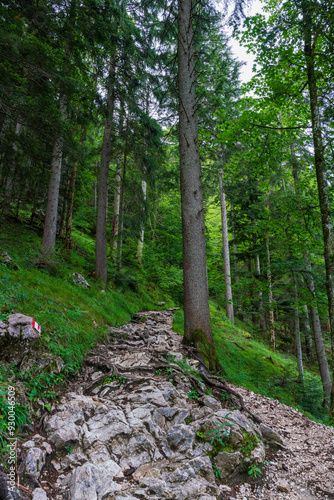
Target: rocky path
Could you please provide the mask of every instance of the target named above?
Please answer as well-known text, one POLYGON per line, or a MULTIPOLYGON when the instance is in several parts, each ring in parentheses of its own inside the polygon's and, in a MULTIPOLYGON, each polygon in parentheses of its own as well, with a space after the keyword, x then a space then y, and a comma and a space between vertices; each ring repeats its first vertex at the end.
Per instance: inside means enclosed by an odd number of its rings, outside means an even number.
POLYGON ((204 392, 205 387, 193 377, 200 372, 200 362, 187 358, 179 335, 172 331, 172 311, 151 311, 136 315, 133 323, 119 328, 111 328, 109 343, 97 346, 87 357, 85 367, 79 379, 45 417, 38 431, 27 441, 21 444, 19 451, 21 476, 26 479, 25 486, 31 490, 33 500, 127 500, 150 499, 186 500, 315 499, 334 498, 333 476, 334 462, 333 430, 312 422, 294 410, 269 399, 238 388, 251 411, 262 419, 263 424, 257 426, 242 412, 229 408, 204 392), (252 464, 260 467, 265 458, 265 446, 269 463, 261 480, 251 480, 247 472, 252 464), (221 437, 223 432, 229 446, 227 450, 219 448, 218 439, 211 445, 212 436, 221 437), (250 452, 245 452, 245 444, 252 444, 250 452), (212 457, 217 471, 215 477, 211 461, 212 457), (269 451, 269 445, 274 445, 275 451, 269 451))

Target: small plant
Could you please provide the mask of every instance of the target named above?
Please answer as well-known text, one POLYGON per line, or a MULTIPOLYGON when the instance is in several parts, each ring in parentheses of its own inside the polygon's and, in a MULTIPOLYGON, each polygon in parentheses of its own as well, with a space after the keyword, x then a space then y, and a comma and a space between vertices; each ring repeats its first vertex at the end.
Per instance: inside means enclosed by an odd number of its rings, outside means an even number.
POLYGON ((196 435, 200 440, 204 440, 205 438, 205 433, 201 432, 202 431, 198 431, 197 430, 196 435))
POLYGON ((67 454, 72 454, 73 452, 73 445, 69 446, 65 446, 65 450, 69 453, 67 454))
POLYGON ((260 477, 263 473, 261 469, 254 464, 252 464, 251 466, 250 464, 248 471, 248 475, 252 477, 252 478, 256 478, 260 477))
POLYGON ((159 369, 155 371, 156 375, 160 376, 161 375, 161 371, 163 370, 159 369))
POLYGON ((173 373, 173 369, 172 367, 168 367, 166 368, 165 369, 165 375, 171 375, 173 373))
POLYGON ((243 445, 240 450, 244 455, 250 454, 253 449, 255 449, 259 441, 259 438, 254 434, 246 432, 244 436, 242 444, 243 445))
POLYGON ((228 438, 230 433, 229 428, 234 426, 233 421, 229 418, 228 413, 224 418, 222 423, 216 422, 214 423, 219 426, 218 428, 211 431, 208 431, 207 434, 213 434, 210 443, 215 449, 218 449, 225 446, 226 444, 226 438, 228 438))
POLYGON ((197 400, 200 396, 198 392, 194 389, 192 389, 188 394, 188 398, 191 399, 195 399, 197 400))
POLYGON ((118 382, 118 386, 119 386, 126 383, 126 379, 123 377, 116 374, 113 375, 105 379, 100 382, 100 385, 104 385, 109 384, 112 382, 118 382))
POLYGON ((212 464, 212 468, 215 476, 217 478, 221 478, 222 474, 220 470, 214 465, 216 464, 212 464))

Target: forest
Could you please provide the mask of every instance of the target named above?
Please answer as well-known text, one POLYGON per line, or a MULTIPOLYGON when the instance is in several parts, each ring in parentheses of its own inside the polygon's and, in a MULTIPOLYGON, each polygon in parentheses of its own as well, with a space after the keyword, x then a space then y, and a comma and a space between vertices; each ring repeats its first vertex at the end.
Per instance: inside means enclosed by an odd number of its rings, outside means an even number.
MULTIPOLYGON (((67 265, 80 272, 98 289, 112 294, 124 289, 134 313, 144 282, 148 294, 180 307, 175 320, 186 345, 197 345, 212 372, 225 368, 213 333, 218 315, 228 329, 241 328, 272 353, 267 359, 275 364, 275 352, 296 360, 295 388, 309 403, 316 391, 318 408, 304 408, 327 423, 334 420, 333 370, 334 366, 334 115, 334 6, 332 0, 262 0, 263 13, 247 17, 247 4, 238 0, 232 5, 200 0, 4 0, 0 4, 0 171, 1 249, 11 254, 25 271, 67 281, 67 265), (231 35, 256 55, 252 80, 241 84, 242 61, 231 50, 231 35)), ((24 310, 29 279, 12 277, 2 263, 0 301, 2 321, 12 312, 24 310), (19 296, 12 291, 25 281, 19 296)), ((83 338, 80 357, 92 342, 83 338)), ((52 345, 52 326, 47 324, 48 340, 52 345)), ((29 278, 30 289, 40 287, 29 278)), ((285 371, 283 385, 292 376, 285 371)))

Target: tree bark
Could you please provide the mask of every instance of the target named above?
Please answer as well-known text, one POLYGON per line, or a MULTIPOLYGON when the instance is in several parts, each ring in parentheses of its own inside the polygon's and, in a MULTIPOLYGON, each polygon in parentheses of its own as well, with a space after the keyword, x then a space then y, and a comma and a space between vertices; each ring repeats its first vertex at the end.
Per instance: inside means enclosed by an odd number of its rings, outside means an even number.
POLYGON ((145 228, 145 208, 146 198, 147 188, 147 184, 145 180, 142 180, 142 193, 144 205, 141 210, 142 220, 140 226, 140 234, 138 242, 137 253, 137 259, 140 264, 142 263, 143 251, 144 244, 145 228))
POLYGON ((218 363, 213 342, 210 317, 206 255, 205 229, 201 177, 201 170, 198 139, 198 128, 196 108, 194 52, 193 45, 192 0, 178 0, 178 81, 179 103, 179 141, 180 165, 181 199, 183 249, 184 308, 184 344, 194 343, 201 348, 209 363, 209 368, 216 371, 218 363))
POLYGON ((117 259, 117 271, 120 272, 122 268, 122 259, 123 237, 124 220, 125 200, 125 181, 127 166, 127 149, 125 145, 124 155, 123 168, 121 183, 121 197, 120 208, 119 231, 118 236, 117 259))
MULTIPOLYGON (((321 124, 321 115, 318 102, 318 93, 316 76, 315 71, 315 59, 316 37, 312 38, 312 23, 311 14, 304 2, 303 3, 304 33, 304 51, 307 69, 310 103, 314 149, 315 166, 316 172, 322 227, 324 242, 324 256, 326 271, 326 285, 328 300, 328 306, 331 331, 331 344, 333 352, 334 332, 334 231, 328 187, 328 183, 325 166, 321 124)), ((334 384, 332 384, 331 398, 329 415, 331 420, 334 420, 334 384)))
POLYGON ((234 315, 233 300, 232 291, 231 276, 230 263, 229 246, 228 235, 227 214, 225 194, 223 180, 223 169, 219 169, 219 174, 220 199, 221 211, 222 233, 223 246, 224 262, 225 287, 226 291, 226 315, 234 325, 234 315))
MULTIPOLYGON (((63 135, 61 132, 56 138, 54 143, 51 164, 51 172, 48 191, 48 195, 45 219, 43 231, 42 244, 42 249, 44 253, 53 253, 56 241, 57 223, 59 192, 62 165, 63 145, 63 135)), ((66 118, 66 99, 64 95, 60 95, 60 112, 62 121, 64 122, 66 118)))
POLYGON ((107 215, 108 193, 108 187, 109 167, 111 155, 111 143, 113 127, 113 118, 115 98, 114 84, 116 55, 113 54, 110 60, 107 93, 107 115, 105 123, 100 169, 98 185, 97 221, 96 230, 95 268, 95 276, 100 279, 107 284, 107 215))
POLYGON ((75 188, 76 174, 77 176, 78 161, 73 163, 73 164, 71 177, 68 196, 68 202, 66 220, 66 225, 65 242, 64 246, 66 249, 68 254, 70 254, 71 248, 71 232, 72 226, 73 210, 74 198, 75 188))
POLYGON ((266 246, 267 268, 268 290, 269 315, 270 342, 271 348, 274 352, 276 348, 275 327, 274 315, 273 300, 272 286, 271 263, 270 252, 269 239, 269 235, 267 232, 266 237, 266 246))
POLYGON ((298 301, 298 297, 296 279, 295 275, 293 275, 294 287, 293 286, 294 294, 294 328, 296 347, 296 355, 297 359, 298 371, 300 380, 304 385, 304 372, 303 368, 302 349, 301 344, 300 327, 299 314, 298 301))
POLYGON ((304 319, 303 323, 304 325, 305 339, 307 354, 309 361, 313 364, 315 360, 314 356, 313 343, 312 335, 311 331, 308 307, 305 303, 304 308, 304 319))

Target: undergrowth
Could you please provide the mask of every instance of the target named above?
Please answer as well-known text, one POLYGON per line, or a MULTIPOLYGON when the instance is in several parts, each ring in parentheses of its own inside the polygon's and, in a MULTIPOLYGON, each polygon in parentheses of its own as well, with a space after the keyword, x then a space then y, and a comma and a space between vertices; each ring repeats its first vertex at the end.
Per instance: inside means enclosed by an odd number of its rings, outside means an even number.
MULTIPOLYGON (((253 339, 246 326, 239 321, 237 326, 233 325, 218 308, 216 302, 210 301, 213 334, 217 353, 220 363, 226 374, 226 380, 255 392, 266 396, 298 409, 313 420, 328 424, 328 417, 322 405, 323 401, 323 391, 320 377, 305 368, 305 384, 301 384, 298 375, 296 358, 285 353, 273 352, 265 345, 258 340, 253 339)), ((173 330, 183 335, 183 310, 178 310, 174 316, 173 330)))

